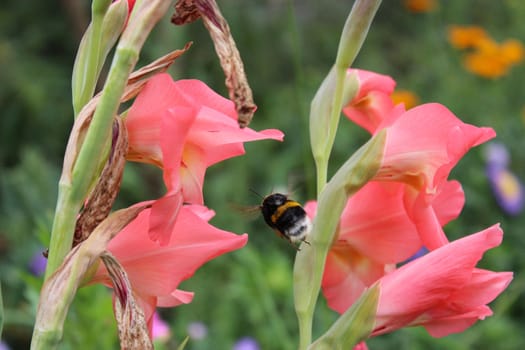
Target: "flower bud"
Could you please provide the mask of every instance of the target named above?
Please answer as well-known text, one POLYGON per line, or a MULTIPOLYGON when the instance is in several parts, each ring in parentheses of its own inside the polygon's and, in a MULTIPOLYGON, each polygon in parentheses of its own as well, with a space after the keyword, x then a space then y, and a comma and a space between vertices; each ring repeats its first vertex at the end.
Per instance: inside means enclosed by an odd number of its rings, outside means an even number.
POLYGON ((380 292, 380 288, 378 282, 362 294, 360 298, 354 303, 352 307, 345 311, 330 328, 327 332, 314 342, 309 348, 309 350, 318 350, 339 348, 340 349, 353 349, 355 345, 364 340, 370 335, 374 327, 378 303, 380 292))

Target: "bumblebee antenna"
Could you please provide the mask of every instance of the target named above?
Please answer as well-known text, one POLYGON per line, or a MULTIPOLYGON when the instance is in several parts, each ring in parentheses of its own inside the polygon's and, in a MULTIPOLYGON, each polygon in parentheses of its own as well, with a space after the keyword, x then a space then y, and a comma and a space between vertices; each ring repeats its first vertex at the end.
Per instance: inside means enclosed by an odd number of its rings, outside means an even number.
POLYGON ((256 195, 262 199, 264 199, 264 197, 257 192, 251 188, 249 188, 250 192, 254 193, 256 195))

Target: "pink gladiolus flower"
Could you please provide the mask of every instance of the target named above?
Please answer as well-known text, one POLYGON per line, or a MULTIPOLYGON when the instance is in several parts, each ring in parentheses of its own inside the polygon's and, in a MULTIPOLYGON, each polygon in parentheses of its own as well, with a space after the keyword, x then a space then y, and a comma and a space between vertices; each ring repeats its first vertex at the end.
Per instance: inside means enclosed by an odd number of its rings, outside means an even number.
MULTIPOLYGON (((403 266, 379 279, 381 290, 373 336, 391 332, 402 327, 423 325, 432 336, 439 337, 463 331, 479 320, 493 314, 487 304, 496 298, 508 285, 512 279, 512 272, 495 272, 474 268, 485 251, 497 246, 501 243, 503 233, 497 224, 485 230, 450 243, 423 256, 403 266)), ((330 307, 342 314, 351 305, 351 300, 342 292, 326 295, 330 307)))
POLYGON ((356 74, 359 84, 357 95, 343 108, 343 113, 349 117, 353 121, 371 133, 373 133, 386 115, 394 108, 394 104, 391 98, 396 83, 391 77, 373 72, 357 69, 349 69, 346 75, 356 74))
POLYGON ((125 119, 129 137, 128 160, 150 163, 162 168, 167 191, 166 195, 153 204, 150 227, 151 238, 165 245, 169 240, 169 233, 182 203, 203 204, 202 189, 206 168, 225 159, 244 154, 243 142, 267 139, 282 140, 283 134, 277 130, 265 130, 258 132, 248 128, 240 129, 237 123, 237 116, 233 102, 217 94, 201 81, 195 80, 181 80, 174 82, 168 74, 158 74, 149 81, 134 102, 125 119))
POLYGON ((445 107, 439 104, 432 103, 418 106, 405 112, 397 108, 379 125, 378 130, 387 128, 387 136, 384 155, 381 167, 374 179, 378 181, 397 181, 406 183, 412 186, 415 191, 410 200, 417 210, 409 212, 423 236, 425 246, 429 249, 435 249, 447 243, 447 239, 440 228, 439 221, 431 207, 433 200, 442 190, 442 186, 454 186, 458 187, 454 196, 454 206, 449 207, 455 212, 459 212, 463 204, 463 195, 459 185, 447 185, 446 180, 451 170, 468 150, 494 137, 496 132, 490 128, 480 128, 464 123, 445 107))
MULTIPOLYGON (((166 246, 160 246, 151 240, 148 235, 149 223, 152 209, 147 209, 140 213, 138 217, 125 227, 116 237, 111 240, 107 248, 120 263, 126 271, 132 286, 134 293, 137 297, 151 328, 152 315, 157 307, 169 307, 191 302, 193 294, 176 289, 182 281, 191 277, 196 270, 207 261, 227 252, 243 247, 247 241, 247 234, 238 235, 215 228, 206 222, 214 215, 212 211, 197 205, 185 205, 181 208, 173 229, 173 237, 166 246)), ((112 286, 106 269, 101 265, 91 283, 103 283, 112 286)))
POLYGON ((429 194, 439 186, 448 176, 451 170, 463 155, 471 148, 487 141, 495 136, 494 130, 490 128, 480 128, 464 123, 445 107, 435 102, 418 106, 401 114, 397 111, 393 113, 379 125, 378 130, 387 128, 387 139, 384 157, 382 165, 375 180, 401 181, 409 184, 418 189, 426 189, 429 194))

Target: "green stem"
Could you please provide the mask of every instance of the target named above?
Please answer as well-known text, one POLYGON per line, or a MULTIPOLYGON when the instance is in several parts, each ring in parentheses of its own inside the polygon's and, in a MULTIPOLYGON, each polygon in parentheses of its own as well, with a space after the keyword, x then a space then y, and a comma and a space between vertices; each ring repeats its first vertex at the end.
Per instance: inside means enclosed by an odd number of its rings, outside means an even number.
POLYGON ((298 349, 307 349, 311 342, 312 338, 312 329, 313 325, 312 323, 313 319, 308 316, 310 311, 305 310, 305 312, 301 312, 297 311, 298 320, 300 333, 299 336, 299 345, 298 349))
POLYGON ((45 279, 47 280, 51 275, 61 264, 64 257, 72 247, 73 237, 76 221, 76 217, 81 207, 81 201, 72 200, 71 195, 71 184, 60 182, 59 187, 58 198, 55 212, 49 249, 48 254, 48 261, 46 269, 45 279))

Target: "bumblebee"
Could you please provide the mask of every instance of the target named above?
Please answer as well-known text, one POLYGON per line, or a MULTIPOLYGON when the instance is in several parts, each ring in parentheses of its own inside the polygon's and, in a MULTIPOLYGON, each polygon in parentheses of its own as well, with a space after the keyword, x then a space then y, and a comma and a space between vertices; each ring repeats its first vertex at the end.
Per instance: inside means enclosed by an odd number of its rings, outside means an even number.
POLYGON ((285 195, 280 193, 273 193, 263 198, 262 204, 259 207, 265 221, 280 237, 285 239, 290 243, 298 250, 300 250, 295 244, 303 242, 310 244, 306 239, 311 229, 311 222, 302 206, 297 202, 290 199, 285 195))

